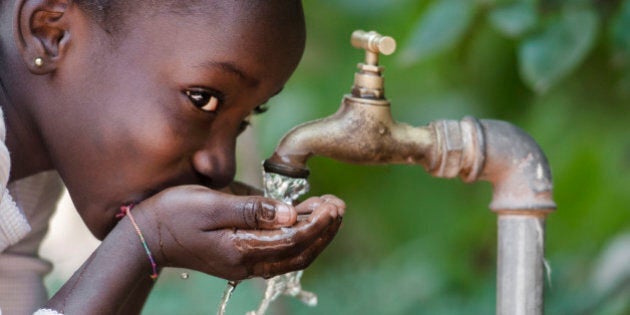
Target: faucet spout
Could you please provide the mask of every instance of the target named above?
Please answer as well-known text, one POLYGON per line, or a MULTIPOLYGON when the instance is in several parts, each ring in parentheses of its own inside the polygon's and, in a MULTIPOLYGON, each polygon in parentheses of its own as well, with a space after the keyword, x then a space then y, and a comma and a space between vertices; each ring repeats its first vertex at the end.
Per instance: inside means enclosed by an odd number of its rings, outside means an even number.
POLYGON ((336 113, 328 117, 303 124, 296 127, 283 137, 272 156, 263 164, 267 170, 293 177, 308 177, 306 162, 312 155, 319 155, 354 164, 421 164, 428 168, 428 161, 427 156, 431 151, 434 135, 433 128, 425 127, 413 127, 407 124, 395 122, 392 118, 388 101, 360 98, 347 94, 343 99, 341 106, 336 113))

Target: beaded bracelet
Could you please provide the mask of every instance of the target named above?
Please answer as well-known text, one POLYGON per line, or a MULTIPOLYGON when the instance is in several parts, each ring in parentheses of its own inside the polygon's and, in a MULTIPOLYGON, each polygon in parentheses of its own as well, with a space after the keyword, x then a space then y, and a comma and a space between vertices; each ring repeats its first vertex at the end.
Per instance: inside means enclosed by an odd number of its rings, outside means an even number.
POLYGON ((150 276, 151 279, 155 281, 158 278, 157 265, 150 250, 144 237, 131 212, 132 207, 133 208, 134 204, 130 204, 128 205, 124 205, 120 207, 120 212, 116 216, 116 218, 123 218, 126 214, 129 218, 135 230, 139 237, 145 251, 148 257, 152 267, 152 273, 150 276))

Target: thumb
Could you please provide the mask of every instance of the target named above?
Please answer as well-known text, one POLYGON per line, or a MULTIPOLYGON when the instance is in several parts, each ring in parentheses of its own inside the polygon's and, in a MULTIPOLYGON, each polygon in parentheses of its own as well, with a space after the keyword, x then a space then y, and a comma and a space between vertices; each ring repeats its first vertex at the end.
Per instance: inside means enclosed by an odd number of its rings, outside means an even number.
POLYGON ((297 212, 295 208, 279 201, 259 196, 227 196, 222 200, 223 205, 214 212, 215 218, 213 221, 217 224, 216 228, 266 229, 276 229, 282 227, 292 226, 297 220, 297 212))

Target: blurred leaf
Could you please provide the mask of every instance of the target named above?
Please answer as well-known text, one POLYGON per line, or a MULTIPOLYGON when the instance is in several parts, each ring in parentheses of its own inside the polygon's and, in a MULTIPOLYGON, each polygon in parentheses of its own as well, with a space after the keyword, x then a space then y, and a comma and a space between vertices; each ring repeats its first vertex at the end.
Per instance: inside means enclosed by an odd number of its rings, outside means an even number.
POLYGON ((592 287, 596 293, 606 293, 621 285, 625 281, 630 281, 630 265, 628 262, 630 259, 630 230, 612 239, 603 250, 591 275, 592 287))
POLYGON ((491 23, 498 31, 507 36, 512 38, 516 38, 521 36, 532 29, 535 25, 537 21, 536 9, 535 4, 532 0, 523 0, 516 2, 497 6, 490 12, 489 19, 491 23))
POLYGON ((337 5, 345 11, 354 15, 367 16, 379 16, 387 12, 401 7, 402 6, 408 6, 414 2, 414 0, 390 0, 386 1, 378 0, 332 0, 334 1, 327 1, 337 5))
POLYGON ((438 0, 431 4, 427 11, 412 29, 412 34, 401 54, 401 60, 405 63, 409 64, 417 62, 427 57, 444 51, 451 48, 458 43, 473 20, 475 9, 475 1, 449 0, 438 0))
POLYGON ((519 48, 519 59, 521 75, 526 83, 537 92, 541 93, 546 91, 578 66, 594 45, 598 26, 598 17, 592 10, 588 9, 563 10, 561 15, 549 22, 543 31, 527 38, 522 42, 519 48))
POLYGON ((611 44, 613 49, 613 60, 616 65, 624 66, 628 64, 630 57, 630 0, 625 0, 620 7, 620 11, 613 19, 609 28, 611 44))
POLYGON ((627 69, 623 75, 622 75, 617 84, 617 90, 620 94, 621 95, 628 97, 630 97, 630 69, 627 69))

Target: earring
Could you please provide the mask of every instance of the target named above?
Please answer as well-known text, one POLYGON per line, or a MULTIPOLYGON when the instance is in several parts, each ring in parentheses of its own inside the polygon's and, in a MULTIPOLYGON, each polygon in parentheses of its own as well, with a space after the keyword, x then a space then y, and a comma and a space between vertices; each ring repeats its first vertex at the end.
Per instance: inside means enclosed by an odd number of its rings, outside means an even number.
POLYGON ((43 58, 39 57, 36 57, 34 60, 34 62, 35 66, 40 67, 42 67, 44 63, 44 62, 43 58))

